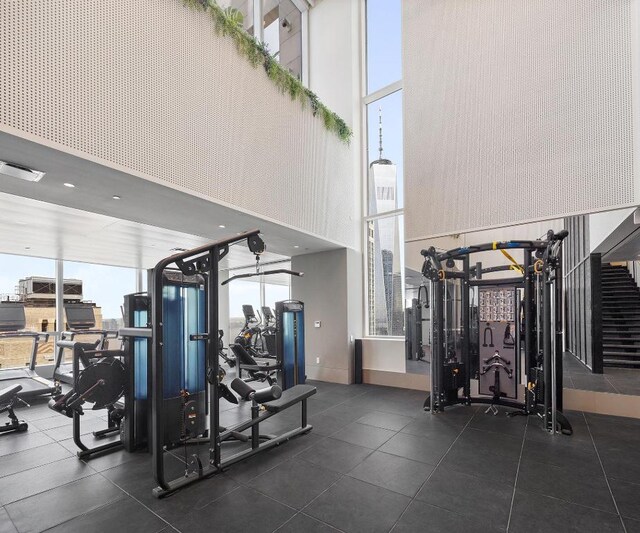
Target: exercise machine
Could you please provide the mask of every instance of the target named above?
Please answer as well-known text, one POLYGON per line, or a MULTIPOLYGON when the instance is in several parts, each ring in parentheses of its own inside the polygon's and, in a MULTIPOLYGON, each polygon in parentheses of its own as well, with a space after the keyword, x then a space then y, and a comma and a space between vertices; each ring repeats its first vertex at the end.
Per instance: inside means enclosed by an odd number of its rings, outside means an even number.
POLYGON ((95 343, 85 343, 63 339, 59 344, 73 353, 72 368, 74 379, 72 388, 65 394, 61 394, 49 401, 49 408, 68 417, 73 419, 73 441, 80 450, 77 454, 79 458, 86 459, 120 449, 123 444, 120 439, 95 447, 89 447, 83 442, 81 425, 86 402, 90 404, 92 410, 107 409, 107 428, 91 433, 98 439, 114 435, 119 435, 121 422, 124 416, 124 397, 127 384, 124 359, 125 355, 121 350, 98 350, 95 343))
POLYGON ((24 303, 4 302, 0 304, 0 342, 26 341, 25 345, 29 344, 28 353, 25 358, 28 362, 26 367, 5 368, 0 369, 0 386, 3 390, 16 385, 21 385, 17 395, 22 400, 29 401, 39 397, 52 395, 59 392, 59 387, 51 381, 40 376, 36 372, 38 349, 41 342, 47 342, 49 338, 49 333, 22 331, 26 325, 24 303))
POLYGON ((405 342, 405 355, 408 360, 415 360, 421 362, 425 362, 425 353, 423 345, 423 324, 429 320, 425 316, 425 311, 428 311, 428 299, 426 296, 426 287, 421 285, 418 290, 418 297, 411 300, 411 307, 405 308, 405 321, 406 325, 405 342), (423 291, 425 295, 421 298, 423 291))
POLYGON ((109 339, 117 339, 117 331, 113 331, 100 329, 94 329, 96 324, 95 315, 95 307, 91 304, 68 304, 64 306, 68 330, 62 331, 56 344, 56 352, 54 364, 53 379, 59 383, 74 384, 73 361, 69 361, 65 359, 65 355, 71 346, 73 341, 79 336, 85 337, 90 336, 95 338, 93 347, 97 350, 104 350, 108 345, 109 339))
MULTIPOLYGON (((307 385, 299 385, 283 392, 278 399, 277 388, 272 387, 259 400, 266 407, 262 413, 252 405, 252 418, 221 433, 220 422, 218 376, 217 335, 209 335, 208 331, 218 333, 218 285, 219 263, 228 253, 231 246, 243 241, 257 258, 266 249, 257 229, 239 236, 235 236, 172 256, 158 263, 151 273, 152 361, 153 385, 152 401, 153 455, 154 475, 158 485, 153 494, 160 497, 213 474, 221 472, 223 468, 310 430, 311 426, 306 423, 306 399, 315 392, 315 388, 307 385), (185 378, 174 383, 175 372, 168 372, 175 359, 167 343, 163 342, 165 331, 173 326, 162 318, 165 306, 162 297, 165 286, 164 275, 173 264, 183 276, 201 278, 204 295, 202 329, 189 334, 190 341, 198 343, 204 353, 202 359, 178 375, 185 378), (271 415, 299 403, 302 403, 302 422, 300 427, 263 442, 252 439, 252 448, 237 453, 223 460, 221 456, 221 444, 227 436, 226 432, 251 430, 252 436, 259 435, 259 424, 271 415), (181 447, 184 452, 184 472, 180 477, 169 479, 165 463, 167 450, 181 447), (207 410, 200 401, 200 385, 205 385, 204 397, 208 399, 207 410), (193 450, 192 441, 197 448, 201 439, 207 440, 203 450, 193 450), (175 396, 174 386, 179 386, 179 395, 175 396), (204 457, 199 453, 204 450, 204 457)), ((252 402, 258 403, 254 396, 252 402)))
POLYGON ((0 426, 0 433, 15 432, 22 432, 28 430, 28 423, 19 419, 18 418, 14 411, 14 406, 18 403, 29 406, 25 401, 20 399, 18 395, 22 388, 20 384, 15 384, 0 390, 0 414, 7 413, 9 421, 0 426))
POLYGON ((305 341, 304 318, 304 303, 296 300, 276 301, 275 309, 276 331, 276 358, 282 366, 282 373, 281 386, 285 390, 298 384, 304 384, 306 380, 305 365, 305 341))
POLYGON ((425 409, 435 414, 452 405, 479 403, 489 404, 488 412, 497 413, 497 406, 512 408, 510 415, 537 415, 542 419, 545 429, 552 433, 572 434, 571 425, 562 412, 562 243, 568 232, 549 231, 544 239, 533 241, 512 241, 488 243, 439 252, 432 248, 420 251, 424 258, 422 273, 430 284, 431 334, 431 392, 425 402, 425 409), (471 254, 499 249, 509 260, 511 264, 483 269, 481 262, 471 266, 470 259, 471 254), (459 341, 451 345, 452 324, 459 324, 459 341), (523 260, 520 264, 506 250, 517 250, 523 252, 523 260), (478 379, 478 396, 471 395, 471 381, 474 377, 478 379), (492 278, 490 274, 508 271, 516 276, 492 278), (451 291, 460 293, 460 303, 450 301, 451 291))

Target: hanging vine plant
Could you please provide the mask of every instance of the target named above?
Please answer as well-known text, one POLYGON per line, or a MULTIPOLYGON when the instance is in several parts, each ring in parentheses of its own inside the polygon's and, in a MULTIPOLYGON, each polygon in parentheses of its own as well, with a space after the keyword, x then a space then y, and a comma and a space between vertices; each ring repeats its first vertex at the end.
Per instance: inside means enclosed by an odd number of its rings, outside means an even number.
POLYGON ((309 106, 314 116, 319 116, 322 120, 326 129, 334 133, 345 143, 349 143, 353 133, 343 119, 326 107, 312 91, 304 86, 297 77, 293 75, 278 62, 271 54, 266 44, 257 40, 246 32, 243 27, 243 16, 237 9, 231 8, 222 9, 215 0, 182 0, 185 5, 208 13, 213 20, 216 32, 220 35, 233 38, 237 51, 243 55, 255 69, 262 65, 267 75, 283 94, 288 94, 293 101, 299 101, 304 108, 309 106))

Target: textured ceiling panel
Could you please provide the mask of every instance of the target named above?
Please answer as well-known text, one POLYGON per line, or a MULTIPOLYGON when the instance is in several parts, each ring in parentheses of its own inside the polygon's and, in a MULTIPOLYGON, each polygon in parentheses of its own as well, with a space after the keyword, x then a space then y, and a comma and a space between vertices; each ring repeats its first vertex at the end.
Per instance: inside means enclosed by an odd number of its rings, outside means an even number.
POLYGON ((350 218, 356 204, 351 149, 324 128, 322 121, 279 92, 261 68, 255 69, 239 56, 231 39, 216 36, 210 16, 184 7, 180 0, 126 0, 3 0, 0 4, 0 123, 34 136, 83 153, 137 174, 346 245, 355 246, 358 228, 350 218))
POLYGON ((405 144, 406 236, 408 240, 555 217, 634 204, 640 201, 634 180, 634 118, 632 80, 638 79, 633 70, 632 52, 637 45, 637 3, 633 0, 423 0, 403 2, 404 134, 405 144))

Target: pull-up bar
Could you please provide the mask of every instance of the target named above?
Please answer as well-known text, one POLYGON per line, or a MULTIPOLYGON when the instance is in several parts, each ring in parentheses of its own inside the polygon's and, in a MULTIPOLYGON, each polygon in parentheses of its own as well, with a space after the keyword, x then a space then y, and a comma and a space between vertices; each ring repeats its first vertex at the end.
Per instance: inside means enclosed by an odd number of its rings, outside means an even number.
POLYGON ((303 272, 299 272, 286 269, 276 269, 268 271, 252 273, 240 274, 233 276, 222 282, 221 281, 221 285, 225 285, 235 280, 240 279, 253 277, 270 275, 279 274, 286 274, 299 277, 301 277, 305 274, 303 272))

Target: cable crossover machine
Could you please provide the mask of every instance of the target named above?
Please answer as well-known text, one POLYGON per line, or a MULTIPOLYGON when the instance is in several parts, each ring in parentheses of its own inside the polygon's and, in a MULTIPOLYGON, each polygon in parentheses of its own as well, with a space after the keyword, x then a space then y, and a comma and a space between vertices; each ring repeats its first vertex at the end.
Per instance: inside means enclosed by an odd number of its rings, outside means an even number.
POLYGON ((497 406, 512 408, 508 415, 535 415, 541 418, 547 432, 572 434, 571 424, 563 414, 562 357, 563 338, 562 317, 562 243, 569 233, 565 230, 556 233, 549 231, 543 240, 494 242, 439 252, 433 247, 420 251, 424 259, 422 273, 429 283, 429 300, 431 336, 431 391, 423 407, 435 414, 453 405, 489 404, 488 412, 498 413, 497 406), (499 249, 511 263, 483 269, 481 262, 471 266, 471 254, 499 249), (523 250, 523 263, 516 261, 507 250, 523 250), (511 271, 516 276, 496 278, 492 273, 511 271), (472 379, 478 379, 477 395, 472 395, 472 379))

